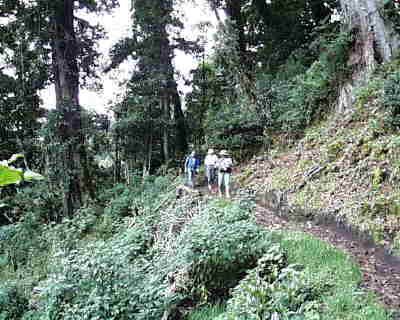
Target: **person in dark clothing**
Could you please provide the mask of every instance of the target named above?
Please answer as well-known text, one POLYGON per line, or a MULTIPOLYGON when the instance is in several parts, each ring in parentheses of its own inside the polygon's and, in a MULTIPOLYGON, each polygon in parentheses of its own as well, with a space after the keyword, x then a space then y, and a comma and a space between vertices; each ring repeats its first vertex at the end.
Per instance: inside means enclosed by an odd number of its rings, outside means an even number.
POLYGON ((187 182, 190 187, 194 188, 195 184, 195 179, 196 175, 199 171, 200 165, 201 164, 200 159, 197 158, 196 155, 195 151, 192 151, 190 155, 186 158, 184 168, 185 166, 185 172, 187 175, 187 182))

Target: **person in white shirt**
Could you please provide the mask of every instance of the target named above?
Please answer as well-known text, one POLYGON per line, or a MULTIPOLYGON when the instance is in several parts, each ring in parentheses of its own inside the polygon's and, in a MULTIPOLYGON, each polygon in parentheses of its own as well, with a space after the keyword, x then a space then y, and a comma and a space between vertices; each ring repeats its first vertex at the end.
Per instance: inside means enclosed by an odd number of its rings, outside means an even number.
POLYGON ((223 150, 219 153, 220 157, 217 164, 218 170, 218 188, 219 194, 222 198, 222 186, 224 187, 227 198, 230 198, 230 176, 232 172, 233 162, 232 158, 231 158, 226 150, 223 150))
POLYGON ((205 158, 204 163, 205 163, 206 175, 208 184, 208 188, 210 192, 213 192, 213 187, 216 183, 216 175, 218 158, 213 149, 209 149, 205 158))

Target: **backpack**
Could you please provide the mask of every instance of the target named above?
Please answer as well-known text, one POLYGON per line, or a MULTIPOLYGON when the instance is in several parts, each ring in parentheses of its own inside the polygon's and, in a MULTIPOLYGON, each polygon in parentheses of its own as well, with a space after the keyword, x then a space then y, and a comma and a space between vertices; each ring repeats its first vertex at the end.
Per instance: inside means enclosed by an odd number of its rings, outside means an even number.
POLYGON ((232 171, 232 166, 231 168, 232 162, 233 161, 229 158, 225 159, 221 159, 219 165, 220 172, 227 173, 231 173, 232 171))
POLYGON ((187 166, 189 169, 194 170, 196 169, 197 161, 195 157, 189 157, 188 161, 187 166))

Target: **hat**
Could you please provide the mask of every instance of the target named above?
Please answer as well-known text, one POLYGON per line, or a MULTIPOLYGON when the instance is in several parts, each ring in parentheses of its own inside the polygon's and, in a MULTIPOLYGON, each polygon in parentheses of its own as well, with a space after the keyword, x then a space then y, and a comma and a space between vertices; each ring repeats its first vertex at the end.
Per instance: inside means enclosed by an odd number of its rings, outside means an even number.
POLYGON ((207 154, 211 154, 209 155, 214 154, 214 149, 210 148, 210 150, 209 148, 207 154))
POLYGON ((219 155, 224 156, 228 156, 229 155, 227 150, 221 150, 219 154, 219 155))

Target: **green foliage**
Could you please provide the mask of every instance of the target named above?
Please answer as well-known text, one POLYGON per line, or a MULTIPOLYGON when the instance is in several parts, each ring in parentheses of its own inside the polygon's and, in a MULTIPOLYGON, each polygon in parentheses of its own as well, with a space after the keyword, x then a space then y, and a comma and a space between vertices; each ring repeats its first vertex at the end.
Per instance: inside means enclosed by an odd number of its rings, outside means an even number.
POLYGON ((312 288, 309 288, 305 281, 297 271, 291 268, 284 268, 279 283, 270 284, 260 281, 254 273, 245 278, 233 293, 233 299, 229 301, 227 314, 216 319, 261 319, 279 316, 281 319, 319 319, 318 310, 318 303, 312 300, 312 288))
POLYGON ((205 134, 207 133, 207 129, 204 123, 207 110, 218 104, 224 97, 222 82, 218 79, 214 64, 203 62, 197 69, 193 71, 192 92, 185 97, 186 103, 186 110, 185 115, 188 128, 189 140, 196 146, 204 144, 205 134))
POLYGON ((39 182, 32 185, 24 186, 14 195, 5 197, 3 201, 6 206, 3 210, 14 223, 24 217, 25 214, 33 213, 42 222, 48 222, 52 221, 56 222, 60 222, 62 218, 61 208, 62 206, 62 197, 59 192, 49 189, 47 182, 39 182))
POLYGON ((390 116, 389 124, 396 128, 400 128, 400 72, 394 72, 388 76, 384 83, 383 105, 387 110, 389 112, 390 116))
POLYGON ((21 222, 17 224, 0 227, 0 236, 1 240, 0 245, 0 256, 5 259, 7 268, 11 271, 16 271, 20 269, 30 269, 35 270, 36 267, 41 268, 41 263, 45 270, 47 262, 43 253, 48 253, 49 243, 44 234, 45 225, 43 225, 33 213, 26 214, 21 222))
POLYGON ((84 249, 60 253, 54 267, 57 271, 54 278, 46 284, 42 294, 45 302, 42 309, 43 315, 57 319, 95 318, 104 319, 127 319, 131 316, 138 313, 138 308, 143 312, 152 313, 147 308, 151 308, 151 303, 157 303, 151 300, 156 292, 162 289, 154 288, 151 293, 151 274, 146 274, 149 269, 149 263, 143 258, 135 260, 138 256, 146 251, 150 242, 149 233, 145 230, 134 228, 124 232, 107 242, 99 241, 87 245, 84 249), (146 295, 150 296, 146 304, 146 295), (147 284, 150 288, 145 288, 147 284))
POLYGON ((28 181, 43 180, 44 178, 43 176, 30 170, 23 171, 22 169, 12 167, 10 165, 19 159, 24 158, 24 154, 13 154, 11 158, 7 161, 0 161, 0 188, 9 185, 14 184, 18 184, 22 181, 28 181))
POLYGON ((377 167, 373 170, 372 175, 372 188, 375 190, 379 189, 379 188, 382 183, 384 179, 384 173, 380 167, 377 167))
POLYGON ((383 87, 383 81, 378 75, 378 77, 368 82, 366 86, 363 86, 358 89, 356 93, 356 100, 357 98, 356 106, 359 110, 360 113, 364 107, 365 109, 366 107, 368 102, 381 97, 381 95, 383 87))
POLYGON ((345 142, 339 138, 340 139, 336 139, 328 145, 326 149, 327 153, 328 160, 332 161, 336 160, 341 153, 342 153, 345 146, 345 142))
POLYGON ((255 112, 249 112, 249 106, 244 104, 236 104, 232 105, 222 104, 218 106, 214 106, 209 109, 206 116, 205 123, 206 140, 208 144, 222 149, 222 148, 235 151, 239 151, 246 146, 252 145, 254 146, 261 145, 262 141, 262 128, 259 122, 259 115, 255 112))
POLYGON ((330 0, 323 3, 316 1, 311 3, 303 0, 294 2, 286 0, 275 2, 267 2, 260 0, 250 2, 233 0, 225 1, 209 0, 213 7, 219 7, 224 9, 231 24, 232 32, 237 41, 231 41, 230 47, 236 50, 225 51, 225 60, 235 60, 235 69, 241 73, 248 73, 258 68, 262 69, 267 72, 273 72, 281 66, 296 49, 306 48, 312 43, 316 36, 314 31, 319 30, 329 25, 328 20, 333 11, 338 5, 338 1, 330 0))
POLYGON ((396 254, 400 256, 400 232, 397 232, 394 239, 394 250, 396 254))
POLYGON ((169 165, 174 156, 182 158, 187 147, 186 128, 176 81, 174 77, 174 67, 172 61, 174 54, 174 49, 179 48, 185 50, 195 46, 187 43, 181 36, 175 35, 183 26, 177 15, 174 15, 176 2, 172 1, 138 0, 132 2, 132 38, 121 41, 113 53, 114 57, 113 66, 115 67, 128 57, 133 57, 137 66, 129 82, 123 101, 114 107, 117 122, 114 128, 115 137, 126 159, 132 160, 136 167, 152 173, 163 163, 169 165), (173 38, 175 43, 170 43, 173 38))
POLYGON ((382 16, 393 24, 394 28, 397 33, 400 33, 400 8, 398 2, 389 0, 384 0, 382 1, 383 5, 379 8, 379 10, 382 16))
POLYGON ((0 187, 1 187, 12 184, 18 184, 23 178, 23 174, 21 170, 15 169, 11 167, 11 168, 7 165, 0 165, 0 187))
MULTIPOLYGON (((315 320, 352 319, 358 318, 384 320, 390 319, 390 315, 375 302, 374 298, 359 291, 358 284, 361 279, 361 274, 354 264, 342 253, 318 240, 300 233, 290 235, 282 234, 279 241, 283 247, 275 246, 271 247, 265 255, 259 259, 255 268, 247 272, 246 276, 232 291, 232 295, 227 303, 226 312, 212 317, 205 314, 203 319, 226 320, 292 319, 315 320)), ((199 310, 199 315, 203 314, 199 310)))
POLYGON ((18 288, 15 284, 11 283, 5 283, 0 285, 0 320, 16 320, 20 319, 24 313, 28 308, 28 300, 24 295, 20 288, 18 288))
MULTIPOLYGON (((51 267, 52 273, 39 287, 40 294, 38 314, 43 318, 62 319, 75 319, 83 317, 105 319, 160 319, 165 311, 178 312, 180 304, 189 300, 195 305, 203 301, 213 301, 221 298, 228 293, 228 289, 234 286, 265 252, 271 243, 267 232, 256 226, 250 219, 249 203, 232 204, 228 202, 216 201, 203 208, 199 214, 182 226, 182 230, 165 242, 160 242, 159 238, 165 236, 164 230, 171 230, 176 222, 175 218, 170 221, 164 208, 164 221, 152 218, 152 225, 147 223, 153 214, 145 209, 143 213, 150 216, 137 216, 133 225, 127 228, 123 221, 119 221, 119 233, 111 234, 105 240, 83 241, 97 232, 97 224, 91 220, 95 217, 87 212, 73 220, 68 219, 50 230, 47 236, 57 249, 57 253, 51 267), (160 234, 153 232, 160 227, 160 234)), ((156 181, 148 186, 154 185, 152 191, 147 190, 153 200, 159 186, 164 186, 165 180, 156 181)), ((150 202, 141 202, 145 206, 150 206, 150 202)), ((180 216, 181 212, 175 209, 176 214, 180 216)))
MULTIPOLYGON (((305 53, 298 50, 292 54, 280 71, 292 68, 290 72, 267 73, 260 71, 255 74, 254 88, 252 90, 256 98, 250 99, 244 94, 235 96, 243 90, 239 85, 240 80, 231 75, 227 66, 222 63, 225 80, 230 86, 237 88, 233 94, 226 93, 230 98, 215 104, 209 104, 206 114, 206 118, 203 125, 207 144, 237 150, 251 146, 257 148, 267 143, 265 134, 276 131, 289 133, 296 136, 313 121, 322 117, 329 109, 337 94, 337 87, 347 76, 349 72, 347 65, 348 51, 352 41, 351 34, 344 32, 338 33, 338 29, 334 28, 329 32, 323 33, 316 43, 320 50, 319 58, 312 63, 305 57, 305 53)), ((227 51, 230 44, 225 44, 227 51)))
POLYGON ((286 81, 276 81, 272 82, 270 104, 264 107, 271 109, 271 121, 274 127, 286 131, 295 131, 304 129, 312 121, 316 119, 326 112, 332 99, 335 98, 336 92, 335 88, 346 75, 346 61, 348 52, 351 42, 351 36, 347 33, 341 33, 335 37, 330 36, 322 37, 320 45, 322 50, 318 60, 314 62, 306 72, 286 81))
POLYGON ((248 274, 233 291, 232 298, 228 301, 227 312, 216 319, 266 319, 270 318, 295 319, 318 319, 318 302, 317 304, 318 291, 307 280, 304 273, 298 270, 300 266, 288 265, 285 256, 278 247, 273 247, 259 260, 255 269, 251 270, 248 274))
POLYGON ((360 292, 359 288, 359 284, 362 278, 359 268, 342 252, 319 240, 307 235, 300 233, 295 233, 288 235, 284 235, 280 241, 281 245, 287 253, 289 264, 300 264, 305 267, 303 271, 308 283, 312 283, 319 293, 319 299, 324 306, 323 313, 320 313, 320 318, 309 318, 312 319, 330 320, 337 319, 355 319, 359 318, 383 320, 390 320, 389 312, 386 311, 378 304, 373 296, 360 292))
MULTIPOLYGON (((173 185, 167 177, 150 177, 142 183, 140 179, 134 179, 130 187, 119 185, 103 194, 104 212, 98 207, 81 209, 74 218, 65 219, 59 224, 42 225, 40 215, 28 214, 18 224, 0 228, 0 277, 18 277, 27 283, 26 292, 36 288, 29 301, 35 305, 35 310, 29 310, 24 294, 20 295, 22 303, 17 315, 25 320, 52 319, 126 319, 155 320, 167 316, 185 317, 190 309, 189 319, 260 319, 256 317, 278 314, 287 319, 325 319, 321 313, 321 306, 326 304, 330 311, 337 315, 345 311, 355 316, 359 314, 356 308, 349 307, 353 301, 364 314, 380 315, 377 319, 386 319, 383 312, 369 300, 367 306, 360 306, 354 291, 360 279, 360 272, 345 256, 315 240, 300 235, 272 237, 270 233, 256 225, 253 217, 254 197, 247 193, 240 193, 241 201, 213 200, 207 203, 191 199, 176 201, 173 185), (206 303, 223 303, 232 292, 226 311, 223 306, 197 310, 206 303), (7 261, 16 261, 18 271, 8 270, 7 261), (138 207, 137 214, 124 217, 125 212, 138 207), (273 245, 278 239, 285 251, 273 245), (301 269, 295 264, 303 264, 305 269, 301 269)), ((15 301, 9 298, 2 300, 6 311, 15 313, 15 301)))
POLYGON ((183 264, 183 268, 188 274, 189 280, 184 289, 207 300, 226 295, 229 289, 233 287, 244 274, 247 269, 253 267, 259 258, 271 244, 267 232, 250 221, 247 221, 249 213, 234 205, 230 205, 223 210, 216 208, 209 207, 207 211, 193 219, 191 224, 184 229, 178 239, 178 245, 180 249, 177 253, 177 261, 183 264))
POLYGON ((220 304, 216 304, 218 305, 213 305, 199 308, 189 314, 188 319, 189 320, 210 320, 214 319, 224 312, 225 310, 225 306, 220 304))

